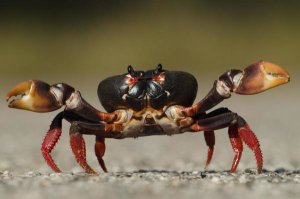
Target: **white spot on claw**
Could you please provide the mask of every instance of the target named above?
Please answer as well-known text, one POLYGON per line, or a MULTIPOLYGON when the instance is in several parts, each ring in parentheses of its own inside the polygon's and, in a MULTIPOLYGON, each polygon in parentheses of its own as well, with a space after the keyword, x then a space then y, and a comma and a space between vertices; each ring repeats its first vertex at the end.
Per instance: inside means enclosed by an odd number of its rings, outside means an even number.
POLYGON ((235 92, 235 88, 236 90, 239 86, 241 82, 243 75, 242 73, 240 73, 236 74, 233 78, 234 90, 235 92))
POLYGON ((229 97, 231 96, 231 92, 230 89, 223 81, 217 80, 217 82, 216 89, 219 94, 224 97, 229 97))
POLYGON ((76 91, 72 93, 68 100, 66 100, 66 105, 67 109, 74 109, 74 108, 78 107, 79 103, 80 105, 81 100, 81 96, 79 91, 76 91))
POLYGON ((59 104, 61 107, 63 104, 63 92, 58 88, 63 85, 60 84, 55 85, 58 87, 51 86, 50 91, 54 96, 56 100, 59 104))

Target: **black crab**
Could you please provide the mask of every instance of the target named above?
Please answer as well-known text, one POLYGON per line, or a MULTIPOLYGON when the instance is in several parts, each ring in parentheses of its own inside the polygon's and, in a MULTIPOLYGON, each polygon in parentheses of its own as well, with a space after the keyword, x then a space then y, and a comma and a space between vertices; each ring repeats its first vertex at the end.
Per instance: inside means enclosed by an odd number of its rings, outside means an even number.
POLYGON ((228 133, 235 155, 230 172, 236 171, 243 151, 243 141, 254 153, 257 164, 258 173, 262 173, 263 160, 259 142, 256 136, 242 117, 226 108, 219 108, 210 112, 207 112, 225 99, 229 98, 232 93, 249 95, 258 93, 285 83, 289 82, 290 78, 288 72, 276 65, 269 62, 261 61, 250 65, 243 70, 230 70, 221 75, 214 83, 213 87, 201 101, 193 105, 197 92, 197 81, 193 75, 186 72, 164 70, 160 64, 154 70, 142 71, 135 71, 132 66, 128 66, 128 72, 122 75, 113 76, 101 81, 98 87, 98 95, 101 103, 107 113, 100 111, 93 107, 82 97, 80 93, 71 86, 64 83, 59 83, 51 85, 39 80, 28 80, 17 85, 9 91, 6 98, 9 103, 8 107, 28 110, 36 112, 48 112, 56 110, 64 106, 65 108, 54 118, 42 144, 42 153, 48 165, 56 172, 61 172, 51 156, 51 152, 58 140, 62 132, 62 119, 71 123, 69 134, 71 147, 77 162, 88 173, 97 173, 87 164, 85 145, 83 134, 96 136, 95 153, 99 163, 104 172, 108 172, 103 159, 105 151, 105 138, 121 139, 125 138, 158 135, 170 135, 188 132, 198 132, 203 131, 208 150, 206 168, 209 164, 214 151, 215 139, 214 131, 223 128, 229 128, 228 133))

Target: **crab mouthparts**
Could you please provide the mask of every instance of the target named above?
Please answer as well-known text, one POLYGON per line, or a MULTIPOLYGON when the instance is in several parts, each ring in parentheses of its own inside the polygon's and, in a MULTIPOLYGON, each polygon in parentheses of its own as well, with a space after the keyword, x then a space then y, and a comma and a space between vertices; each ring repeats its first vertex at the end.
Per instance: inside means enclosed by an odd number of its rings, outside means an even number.
POLYGON ((147 125, 155 125, 156 123, 156 122, 152 115, 151 114, 147 114, 144 119, 144 124, 147 125))

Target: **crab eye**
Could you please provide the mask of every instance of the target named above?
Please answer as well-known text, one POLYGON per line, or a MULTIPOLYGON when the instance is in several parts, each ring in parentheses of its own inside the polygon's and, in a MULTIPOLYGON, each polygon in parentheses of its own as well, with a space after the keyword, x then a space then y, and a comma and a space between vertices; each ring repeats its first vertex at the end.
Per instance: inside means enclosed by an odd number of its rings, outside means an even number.
POLYGON ((152 72, 156 75, 162 72, 162 65, 160 64, 158 64, 157 68, 152 72))
POLYGON ((127 69, 129 74, 132 76, 136 73, 135 72, 132 66, 130 64, 127 69))
POLYGON ((162 71, 162 64, 158 64, 157 68, 155 69, 160 72, 162 71))

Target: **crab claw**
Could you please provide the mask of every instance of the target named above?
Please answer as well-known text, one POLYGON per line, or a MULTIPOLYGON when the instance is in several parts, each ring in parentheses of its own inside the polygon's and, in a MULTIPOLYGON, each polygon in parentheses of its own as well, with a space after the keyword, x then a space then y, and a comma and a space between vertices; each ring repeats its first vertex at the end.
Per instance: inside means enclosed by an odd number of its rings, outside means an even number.
POLYGON ((271 88, 287 83, 290 81, 290 77, 287 71, 277 65, 274 64, 269 62, 264 61, 260 61, 260 62, 255 63, 245 68, 243 72, 238 75, 235 76, 233 80, 235 87, 232 91, 239 94, 249 95, 259 93, 271 88))
POLYGON ((22 109, 37 112, 48 112, 56 110, 63 105, 62 98, 62 92, 59 87, 51 86, 44 82, 37 80, 28 80, 17 85, 9 91, 5 100, 9 102, 8 107, 12 108, 22 109))

